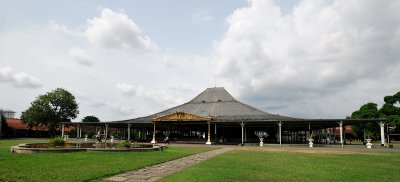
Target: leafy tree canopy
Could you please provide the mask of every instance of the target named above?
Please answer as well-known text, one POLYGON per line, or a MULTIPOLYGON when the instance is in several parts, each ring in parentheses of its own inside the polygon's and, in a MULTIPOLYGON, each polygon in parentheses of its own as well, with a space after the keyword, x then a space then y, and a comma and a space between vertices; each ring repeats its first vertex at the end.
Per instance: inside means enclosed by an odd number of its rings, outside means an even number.
POLYGON ((379 110, 378 109, 377 104, 373 103, 368 103, 361 106, 361 107, 358 111, 354 111, 351 116, 352 119, 362 119, 375 118, 379 118, 381 114, 379 110))
POLYGON ((396 102, 400 102, 400 92, 397 92, 397 93, 392 96, 398 101, 396 102))
POLYGON ((385 96, 384 99, 385 103, 392 104, 394 104, 396 101, 395 97, 391 96, 385 96))
POLYGON ((55 131, 58 126, 60 122, 69 122, 73 119, 76 118, 79 113, 78 109, 78 105, 75 100, 74 96, 66 90, 61 88, 58 88, 54 90, 43 95, 39 95, 31 104, 29 108, 23 112, 21 117, 22 121, 30 127, 36 126, 40 124, 47 126, 49 129, 49 133, 53 136, 55 135, 55 131))
POLYGON ((390 120, 392 124, 399 125, 400 125, 400 107, 398 107, 394 104, 399 104, 400 102, 400 92, 398 92, 392 96, 385 96, 384 99, 385 103, 380 110, 383 116, 384 117, 390 120))
MULTIPOLYGON (((6 119, 2 114, 0 117, 1 117, 1 121, 0 128, 1 129, 0 133, 3 132, 4 132, 8 129, 9 129, 8 125, 7 124, 6 119)), ((1 133, 0 136, 1 138, 1 133)))
POLYGON ((100 120, 95 116, 87 116, 83 118, 82 121, 83 122, 100 122, 100 120))
MULTIPOLYGON (((362 139, 360 138, 367 137, 364 135, 366 135, 370 138, 377 138, 379 134, 379 125, 375 122, 367 122, 369 123, 364 123, 352 125, 353 134, 359 138, 362 139)), ((367 119, 380 118, 381 114, 376 103, 368 103, 361 106, 359 110, 353 112, 351 116, 351 119, 367 119)))
MULTIPOLYGON (((359 110, 353 112, 351 116, 352 119, 357 119, 380 118, 385 118, 389 120, 393 124, 399 126, 400 124, 400 107, 395 105, 400 103, 400 92, 395 93, 397 94, 386 96, 384 98, 385 103, 379 110, 377 104, 373 103, 368 103, 361 106, 359 110)), ((379 125, 375 122, 371 122, 369 123, 365 123, 353 125, 353 132, 359 137, 364 135, 365 130, 366 134, 375 138, 379 135, 379 125)))

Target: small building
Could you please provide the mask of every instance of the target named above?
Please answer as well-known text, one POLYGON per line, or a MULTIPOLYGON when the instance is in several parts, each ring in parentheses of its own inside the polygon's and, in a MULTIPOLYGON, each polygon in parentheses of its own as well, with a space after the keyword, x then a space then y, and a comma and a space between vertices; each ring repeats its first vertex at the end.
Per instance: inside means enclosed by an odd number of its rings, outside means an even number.
MULTIPOLYGON (((14 138, 19 137, 48 137, 48 129, 47 127, 42 125, 30 127, 27 125, 23 123, 21 119, 11 118, 6 118, 6 123, 5 121, 6 126, 1 126, 5 129, 3 130, 2 131, 2 137, 14 138)), ((75 127, 67 127, 63 129, 66 132, 70 132, 75 129, 73 128, 75 127)), ((60 133, 61 129, 61 128, 57 129, 60 133)))
POLYGON ((6 118, 14 118, 15 116, 15 114, 16 112, 12 110, 8 110, 0 109, 0 113, 2 113, 2 115, 6 118))

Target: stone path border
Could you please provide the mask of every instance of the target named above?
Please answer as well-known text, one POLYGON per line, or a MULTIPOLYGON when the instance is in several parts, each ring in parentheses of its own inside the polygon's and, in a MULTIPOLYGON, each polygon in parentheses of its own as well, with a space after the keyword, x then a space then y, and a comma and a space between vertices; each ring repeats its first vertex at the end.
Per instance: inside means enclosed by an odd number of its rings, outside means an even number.
POLYGON ((124 173, 116 175, 111 177, 105 178, 105 180, 112 181, 140 182, 150 182, 155 181, 176 172, 193 165, 201 162, 210 158, 228 151, 232 150, 233 148, 224 147, 224 148, 196 154, 170 161, 155 165, 146 167, 138 170, 124 173))

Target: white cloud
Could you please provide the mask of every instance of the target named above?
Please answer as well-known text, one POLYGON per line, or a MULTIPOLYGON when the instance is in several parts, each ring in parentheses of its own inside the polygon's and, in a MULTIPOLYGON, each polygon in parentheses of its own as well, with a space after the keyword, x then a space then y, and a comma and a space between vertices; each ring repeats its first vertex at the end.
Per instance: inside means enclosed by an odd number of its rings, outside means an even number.
MULTIPOLYGON (((122 93, 127 96, 135 96, 141 99, 152 102, 152 104, 148 103, 148 105, 154 105, 170 107, 178 105, 188 101, 183 99, 183 95, 190 93, 193 93, 193 89, 187 85, 176 86, 176 85, 171 86, 165 89, 154 90, 148 89, 141 85, 140 86, 136 86, 132 84, 130 84, 120 83, 116 85, 117 90, 118 90, 122 93)), ((154 111, 152 112, 156 112, 158 111, 154 111)))
POLYGON ((143 92, 143 87, 135 87, 134 85, 128 84, 120 83, 116 85, 117 89, 123 93, 123 94, 128 95, 142 94, 143 92))
POLYGON ((69 52, 70 56, 79 63, 86 66, 89 66, 93 64, 92 61, 92 56, 85 50, 81 48, 75 47, 74 47, 69 50, 69 52))
MULTIPOLYGON (((127 119, 151 114, 188 101, 206 88, 214 85, 214 75, 217 75, 217 86, 223 86, 238 99, 267 111, 292 116, 311 118, 343 117, 367 101, 381 101, 383 96, 398 92, 400 46, 399 13, 399 1, 386 1, 382 4, 375 1, 317 1, 303 0, 290 12, 283 15, 273 1, 258 0, 250 2, 248 7, 238 9, 228 18, 227 31, 215 45, 215 54, 195 55, 189 52, 171 51, 157 47, 157 43, 147 37, 133 18, 122 11, 103 9, 99 15, 81 18, 65 19, 52 21, 45 27, 24 22, 24 29, 15 31, 10 27, 0 32, 0 48, 2 64, 11 67, 0 69, 0 81, 11 86, 1 90, 1 95, 7 95, 2 104, 17 110, 23 110, 35 96, 58 87, 71 88, 85 92, 77 96, 82 116, 94 114, 103 120, 127 119), (54 21, 79 22, 77 27, 58 24, 54 21), (47 84, 39 89, 18 89, 22 87, 39 87, 43 81, 47 84), (74 61, 91 67, 86 67, 70 63, 74 61), (10 69, 15 67, 26 72, 16 72, 10 69)), ((219 19, 220 12, 213 17, 206 11, 199 11, 191 17, 194 22, 201 22, 219 19)), ((157 27, 156 31, 149 29, 149 32, 163 32, 165 25, 176 24, 175 19, 171 21, 145 28, 157 27)), ((153 34, 161 41, 163 36, 153 34)), ((175 37, 178 42, 184 37, 175 37)), ((214 28, 212 24, 208 24, 210 30, 214 28)), ((204 37, 210 37, 206 31, 204 37)))
POLYGON ((10 67, 0 67, 0 81, 4 82, 8 82, 12 84, 11 85, 15 87, 28 88, 37 88, 42 86, 42 85, 41 81, 37 78, 27 73, 23 72, 16 72, 10 67))
POLYGON ((146 97, 147 99, 151 99, 160 103, 167 103, 172 101, 172 100, 169 95, 164 91, 166 90, 161 90, 153 91, 145 89, 145 87, 141 85, 140 86, 136 86, 131 84, 120 83, 116 85, 116 86, 119 91, 126 95, 133 95, 141 97, 146 97))
MULTIPOLYGON (((15 31, 0 33, 0 39, 8 44, 0 44, 1 55, 10 67, 25 70, 46 82, 45 86, 39 89, 31 90, 11 88, 18 86, 8 83, 10 88, 4 89, 2 94, 18 92, 18 96, 24 95, 23 99, 19 100, 11 97, 4 104, 20 111, 26 109, 26 105, 36 96, 58 87, 68 88, 73 91, 80 106, 80 114, 76 120, 80 119, 87 115, 96 115, 103 121, 126 119, 148 115, 189 100, 192 94, 196 94, 193 89, 203 89, 208 76, 207 60, 200 56, 194 56, 190 54, 178 55, 169 54, 160 49, 154 49, 150 47, 133 50, 133 47, 121 47, 117 49, 107 49, 103 46, 88 43, 87 31, 92 25, 82 18, 81 25, 76 26, 57 24, 53 22, 41 27, 36 27, 22 31, 15 31), (116 83, 135 83, 134 87, 129 84, 121 84, 117 86, 116 83), (184 88, 180 86, 192 84, 184 88)), ((118 15, 126 16, 126 20, 132 21, 123 13, 111 12, 118 15)), ((95 17, 102 19, 101 15, 95 17)), ((139 31, 138 36, 143 36, 139 31)), ((102 36, 109 36, 107 33, 102 36)), ((93 20, 97 18, 89 18, 93 20)))
POLYGON ((128 115, 132 116, 135 112, 135 110, 133 106, 121 105, 121 103, 115 102, 109 102, 111 103, 106 103, 107 107, 111 108, 114 111, 118 112, 119 114, 128 115))
POLYGON ((1 81, 5 81, 7 82, 12 80, 13 79, 12 76, 13 72, 12 74, 12 69, 9 67, 3 67, 1 68, 0 69, 0 79, 1 81))
POLYGON ((62 33, 73 36, 82 36, 83 34, 81 30, 80 29, 82 28, 72 29, 70 28, 65 25, 57 23, 56 21, 52 20, 51 19, 48 23, 48 28, 53 31, 62 33))
POLYGON ((88 26, 85 32, 85 34, 89 42, 98 47, 106 48, 119 49, 130 48, 136 50, 149 50, 156 49, 157 46, 151 41, 149 37, 141 35, 142 30, 125 14, 119 12, 115 12, 109 9, 104 9, 101 13, 100 17, 96 17, 88 20, 88 26))
POLYGON ((192 21, 195 22, 200 23, 210 21, 213 19, 209 14, 208 11, 203 10, 201 11, 200 11, 192 15, 192 21))
POLYGON ((223 39, 215 44, 216 58, 220 63, 216 72, 223 78, 227 84, 234 83, 234 90, 240 90, 241 97, 256 103, 261 107, 285 114, 291 114, 304 117, 343 117, 351 111, 355 104, 359 104, 356 99, 348 100, 342 100, 352 90, 354 95, 361 94, 362 90, 357 90, 364 84, 372 82, 376 84, 374 89, 385 88, 385 81, 376 82, 391 72, 400 68, 400 14, 397 10, 400 6, 399 1, 387 1, 383 3, 376 1, 320 1, 308 0, 300 1, 291 14, 283 15, 277 5, 271 0, 260 1, 252 0, 250 6, 236 10, 228 19, 229 27, 223 39), (340 109, 334 110, 330 106, 334 106, 339 99, 343 105, 340 109), (306 113, 311 109, 313 113, 306 113), (306 104, 311 107, 302 107, 306 104), (317 107, 321 104, 325 106, 317 107))

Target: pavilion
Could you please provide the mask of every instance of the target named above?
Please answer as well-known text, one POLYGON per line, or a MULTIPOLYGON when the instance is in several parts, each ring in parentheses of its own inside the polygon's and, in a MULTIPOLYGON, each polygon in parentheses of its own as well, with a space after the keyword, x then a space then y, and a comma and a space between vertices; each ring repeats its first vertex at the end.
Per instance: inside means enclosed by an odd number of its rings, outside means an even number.
POLYGON ((67 124, 74 125, 77 130, 77 138, 81 137, 82 125, 93 125, 104 126, 104 130, 105 136, 108 136, 109 127, 119 128, 119 138, 132 139, 132 132, 135 140, 148 142, 155 143, 162 141, 165 136, 169 136, 172 141, 190 143, 203 143, 210 144, 214 143, 225 144, 243 144, 247 142, 254 143, 258 141, 258 137, 254 133, 258 131, 265 131, 270 135, 266 139, 267 143, 307 143, 307 137, 311 135, 318 136, 318 142, 327 144, 336 143, 336 138, 338 138, 337 143, 343 145, 345 138, 343 131, 344 125, 369 122, 379 122, 381 129, 381 145, 385 144, 385 136, 384 129, 386 120, 380 119, 303 119, 268 113, 241 102, 237 100, 222 87, 216 87, 212 88, 208 88, 189 102, 148 116, 125 120, 94 123, 84 123, 80 122, 62 123, 62 129, 67 124), (339 136, 336 135, 336 128, 340 129, 339 136))

